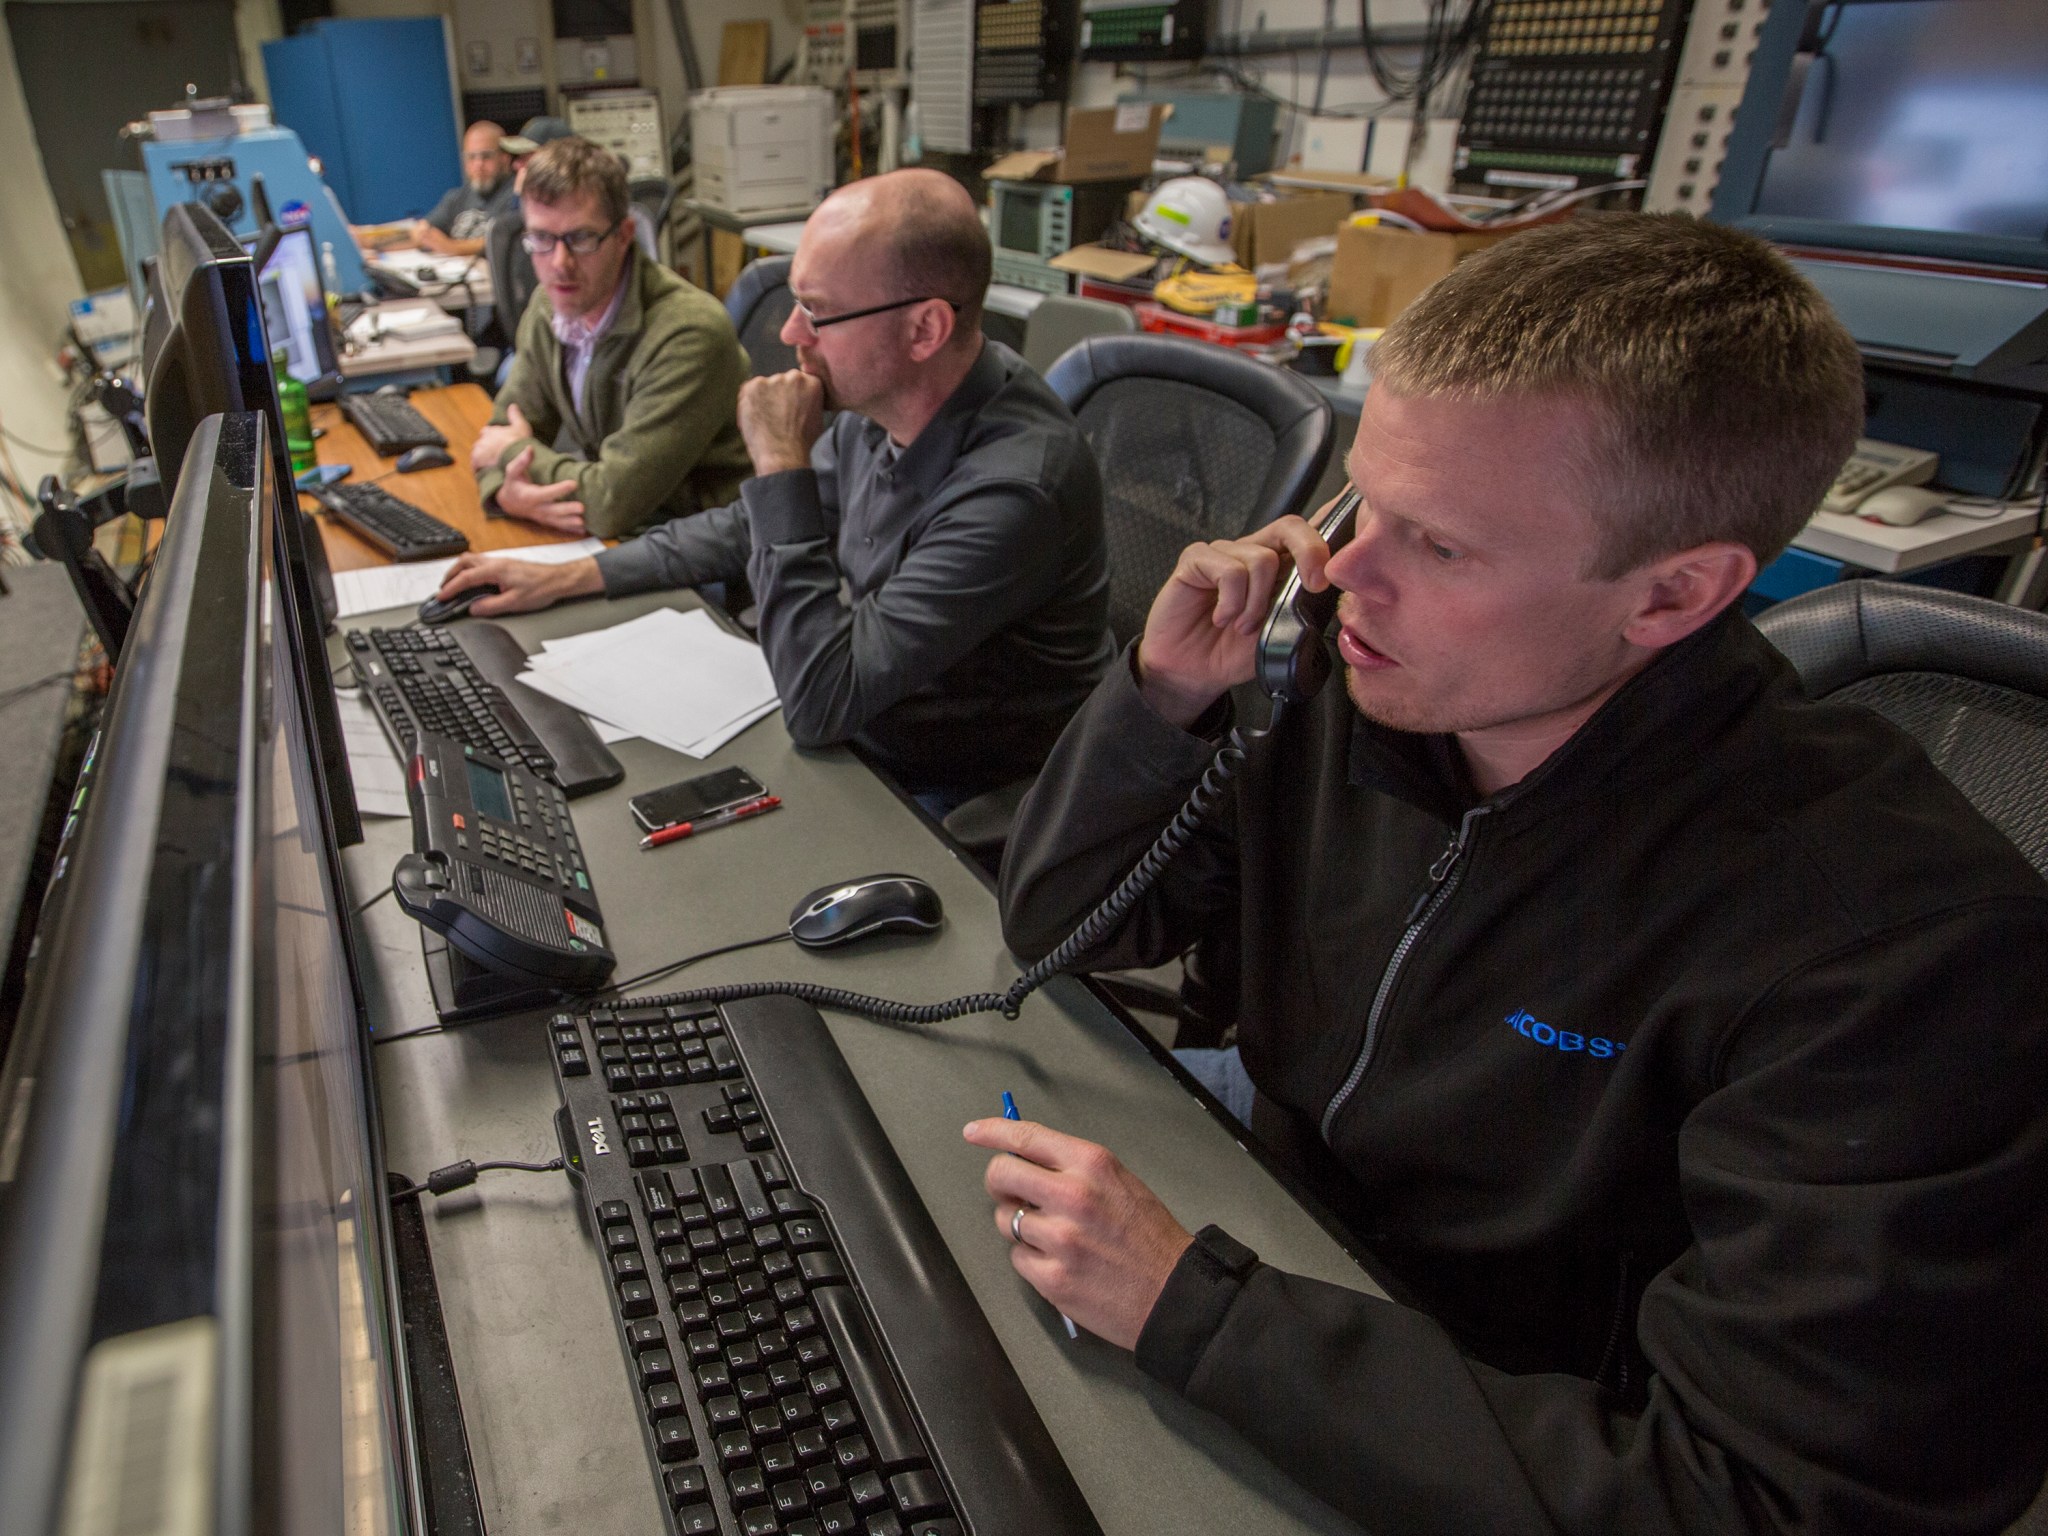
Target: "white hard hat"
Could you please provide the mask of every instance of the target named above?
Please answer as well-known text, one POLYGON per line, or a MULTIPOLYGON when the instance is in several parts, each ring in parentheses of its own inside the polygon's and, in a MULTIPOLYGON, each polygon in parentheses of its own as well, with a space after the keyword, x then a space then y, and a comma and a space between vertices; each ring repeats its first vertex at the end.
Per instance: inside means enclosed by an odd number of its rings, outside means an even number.
POLYGON ((1220 185, 1201 177, 1180 177, 1163 182, 1147 201, 1133 223, 1140 233, 1167 249, 1210 266, 1235 262, 1235 251, 1229 242, 1232 228, 1229 200, 1220 185))

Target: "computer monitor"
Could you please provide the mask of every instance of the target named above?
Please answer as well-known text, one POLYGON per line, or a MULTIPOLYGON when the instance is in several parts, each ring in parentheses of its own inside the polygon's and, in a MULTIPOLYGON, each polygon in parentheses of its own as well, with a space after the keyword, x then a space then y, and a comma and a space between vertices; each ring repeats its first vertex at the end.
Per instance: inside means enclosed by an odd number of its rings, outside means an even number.
POLYGON ((208 417, 193 432, 152 580, 144 592, 58 853, 16 1032, 0 1074, 0 1447, 0 1533, 200 1528, 300 1535, 422 1529, 373 1079, 336 845, 323 821, 273 524, 285 510, 262 415, 208 417))
POLYGON ((250 255, 257 264, 258 291, 267 335, 274 347, 281 346, 286 350, 286 371, 306 387, 314 399, 329 399, 339 391, 340 376, 331 321, 309 226, 300 226, 249 237, 250 255), (260 254, 260 244, 269 244, 268 255, 260 254))
MULTIPOLYGON (((157 345, 145 351, 145 418, 160 480, 167 485, 179 481, 184 449, 199 419, 214 413, 253 410, 265 414, 279 484, 292 484, 265 320, 251 258, 218 218, 198 203, 176 204, 167 213, 149 301, 157 345)), ((286 578, 290 637, 299 659, 298 678, 318 748, 326 818, 344 846, 361 840, 361 827, 323 639, 334 607, 332 584, 318 530, 297 508, 294 497, 275 521, 280 567, 286 578)))
POLYGON ((2048 33, 2040 0, 1834 0, 1825 4, 1776 6, 1761 35, 1714 199, 1713 216, 1784 244, 1874 252, 1994 266, 2048 269, 2048 33))

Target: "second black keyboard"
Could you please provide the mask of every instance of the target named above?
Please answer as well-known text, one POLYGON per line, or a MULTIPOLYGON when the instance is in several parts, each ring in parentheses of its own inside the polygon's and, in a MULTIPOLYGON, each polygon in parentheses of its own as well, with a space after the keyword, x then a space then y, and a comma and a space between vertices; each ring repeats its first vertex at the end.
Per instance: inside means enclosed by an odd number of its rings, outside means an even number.
POLYGON ((583 1188, 650 1460, 673 1536, 1087 1536, 1100 1528, 818 1012, 798 1000, 775 996, 713 1009, 618 1005, 555 1015, 548 1028, 563 1105, 556 1118, 565 1156, 583 1188))
POLYGON ((310 493, 337 519, 397 561, 440 558, 463 552, 469 547, 467 537, 459 530, 376 485, 339 483, 314 490, 310 493))
POLYGON ((447 439, 402 394, 356 392, 342 395, 338 402, 343 412, 379 456, 390 457, 414 447, 426 446, 447 447, 447 439))
POLYGON ((494 623, 466 620, 456 627, 349 630, 344 638, 364 692, 402 760, 410 760, 421 728, 521 763, 574 798, 618 784, 625 771, 579 711, 536 691, 522 689, 522 704, 515 705, 506 692, 525 663, 526 653, 509 631, 494 623))

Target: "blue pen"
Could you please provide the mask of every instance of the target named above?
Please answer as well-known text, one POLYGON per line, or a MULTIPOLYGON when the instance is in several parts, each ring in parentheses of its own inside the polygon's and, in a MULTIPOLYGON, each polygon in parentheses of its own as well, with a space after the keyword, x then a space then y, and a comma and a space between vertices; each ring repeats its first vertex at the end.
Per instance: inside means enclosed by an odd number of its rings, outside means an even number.
MULTIPOLYGON (((1010 1091, 1004 1090, 1001 1094, 1003 1118, 1010 1121, 1017 1121, 1021 1119, 1021 1114, 1010 1091)), ((1062 1312, 1061 1319, 1071 1339, 1078 1339, 1078 1331, 1073 1321, 1062 1312)))

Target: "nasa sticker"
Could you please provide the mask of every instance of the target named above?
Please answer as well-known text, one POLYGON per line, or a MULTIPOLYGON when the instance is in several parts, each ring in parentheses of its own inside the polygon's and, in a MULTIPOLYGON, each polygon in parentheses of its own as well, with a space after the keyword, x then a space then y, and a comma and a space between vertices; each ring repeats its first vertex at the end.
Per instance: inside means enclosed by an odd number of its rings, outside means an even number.
POLYGON ((603 947, 604 942, 601 930, 597 924, 582 917, 573 910, 565 906, 564 911, 566 920, 573 936, 596 947, 603 947))

